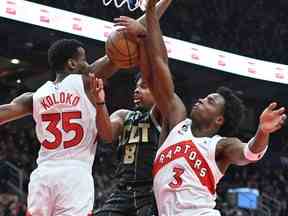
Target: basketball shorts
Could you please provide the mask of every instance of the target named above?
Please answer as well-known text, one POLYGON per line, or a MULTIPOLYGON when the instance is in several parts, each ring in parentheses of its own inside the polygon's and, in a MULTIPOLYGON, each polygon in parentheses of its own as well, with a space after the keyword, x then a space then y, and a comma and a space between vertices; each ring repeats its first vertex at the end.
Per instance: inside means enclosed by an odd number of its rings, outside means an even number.
POLYGON ((98 209, 93 215, 98 216, 158 216, 157 210, 156 203, 154 205, 153 193, 151 187, 151 185, 134 187, 129 185, 119 186, 118 184, 118 188, 113 192, 105 203, 102 208, 98 209))
POLYGON ((94 198, 94 187, 93 178, 91 172, 91 168, 89 168, 87 164, 79 161, 68 161, 46 161, 31 173, 28 191, 27 211, 27 215, 36 216, 86 216, 92 213, 94 198))

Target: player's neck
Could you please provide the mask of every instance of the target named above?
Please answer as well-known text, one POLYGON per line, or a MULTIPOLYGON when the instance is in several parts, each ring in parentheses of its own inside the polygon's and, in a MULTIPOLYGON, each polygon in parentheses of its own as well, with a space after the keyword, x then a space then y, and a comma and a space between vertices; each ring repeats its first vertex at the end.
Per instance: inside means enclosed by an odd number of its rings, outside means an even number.
POLYGON ((65 79, 65 78, 72 73, 65 71, 57 71, 56 74, 56 78, 54 82, 54 83, 58 83, 65 79))
POLYGON ((201 126, 193 123, 191 127, 191 129, 193 136, 198 137, 213 137, 217 132, 216 130, 208 127, 199 127, 201 126))

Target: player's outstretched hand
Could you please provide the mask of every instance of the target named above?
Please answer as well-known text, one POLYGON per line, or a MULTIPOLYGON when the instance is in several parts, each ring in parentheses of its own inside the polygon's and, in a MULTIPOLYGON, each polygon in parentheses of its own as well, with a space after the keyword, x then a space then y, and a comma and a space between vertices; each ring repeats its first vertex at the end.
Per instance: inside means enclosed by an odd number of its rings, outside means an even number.
POLYGON ((261 130, 265 133, 272 133, 280 129, 283 125, 287 117, 284 113, 285 113, 285 108, 283 107, 276 109, 277 105, 277 103, 273 102, 275 103, 271 103, 262 113, 260 117, 260 122, 259 126, 261 130))
POLYGON ((121 16, 119 17, 114 19, 115 24, 113 25, 119 27, 117 30, 118 31, 123 31, 134 37, 136 39, 140 37, 142 37, 146 35, 146 30, 144 26, 136 20, 132 18, 125 16, 121 16))
POLYGON ((104 87, 102 79, 97 78, 93 73, 89 73, 88 78, 89 93, 91 97, 93 104, 95 105, 106 102, 105 101, 105 94, 104 87))

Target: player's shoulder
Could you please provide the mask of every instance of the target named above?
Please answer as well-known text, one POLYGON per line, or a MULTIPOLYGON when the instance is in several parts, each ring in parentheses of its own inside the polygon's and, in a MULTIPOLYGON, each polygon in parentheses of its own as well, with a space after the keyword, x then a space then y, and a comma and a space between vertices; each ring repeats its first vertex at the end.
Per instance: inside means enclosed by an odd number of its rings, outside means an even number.
POLYGON ((238 144, 243 142, 238 138, 236 137, 225 137, 217 136, 220 137, 219 142, 218 140, 218 145, 220 145, 224 146, 238 144))
POLYGON ((232 147, 236 145, 241 145, 243 144, 241 140, 239 138, 235 137, 222 137, 220 138, 219 139, 217 143, 216 150, 216 152, 217 154, 222 153, 226 151, 232 147))
POLYGON ((131 117, 133 117, 133 119, 138 120, 145 121, 149 121, 151 118, 151 110, 141 109, 137 109, 133 111, 130 114, 131 117))
POLYGON ((34 93, 35 92, 26 92, 21 95, 24 97, 28 97, 29 98, 33 97, 34 93))
POLYGON ((125 119, 126 119, 128 114, 132 112, 133 112, 133 111, 126 109, 121 109, 114 111, 110 116, 110 118, 120 118, 124 120, 125 119))
POLYGON ((11 101, 14 102, 24 102, 33 100, 33 98, 34 92, 27 92, 23 93, 11 101))

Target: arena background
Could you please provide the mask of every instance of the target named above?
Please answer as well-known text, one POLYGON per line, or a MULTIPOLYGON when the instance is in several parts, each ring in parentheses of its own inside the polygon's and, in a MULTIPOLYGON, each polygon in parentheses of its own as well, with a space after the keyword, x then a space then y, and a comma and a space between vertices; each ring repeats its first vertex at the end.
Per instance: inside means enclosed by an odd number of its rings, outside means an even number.
MULTIPOLYGON (((173 0, 174 2, 161 21, 162 32, 167 36, 248 57, 288 65, 288 57, 286 53, 288 43, 288 24, 286 15, 288 11, 288 2, 284 0, 267 1, 261 0, 250 1, 246 0, 173 0)), ((261 162, 245 167, 232 167, 219 186, 218 207, 224 215, 238 216, 257 215, 288 216, 287 200, 288 190, 288 143, 287 125, 271 137, 269 151, 261 162), (258 189, 260 193, 256 207, 252 205, 253 199, 246 192, 246 208, 240 208, 240 192, 228 193, 230 188, 249 188, 258 189)), ((0 104, 6 103, 16 96, 23 92, 35 90, 48 79, 54 79, 48 70, 47 61, 47 49, 52 42, 61 38, 76 38, 85 43, 90 62, 104 54, 104 43, 99 41, 61 32, 0 17, 0 104), (19 64, 12 64, 11 59, 20 59, 19 64)), ((221 86, 227 86, 237 91, 247 106, 246 117, 242 124, 239 135, 245 142, 253 135, 257 128, 259 114, 270 101, 277 101, 281 105, 288 107, 288 93, 286 84, 255 79, 237 75, 218 70, 170 59, 170 65, 174 78, 177 92, 188 106, 191 100, 203 96, 221 86)), ((34 134, 32 118, 29 117, 0 127, 0 215, 24 215, 26 194, 29 175, 36 166, 35 162, 39 145, 34 134)), ((118 9, 112 6, 104 7, 100 0, 57 0, 34 0, 34 2, 69 11, 109 21, 120 15, 128 15, 136 18, 141 15, 140 11, 130 12, 125 7, 118 9)), ((100 143, 97 152, 94 171, 96 191, 95 205, 100 207, 113 186, 114 179, 113 172, 117 163, 117 156, 114 147, 100 143)), ((134 84, 133 74, 137 69, 126 71, 121 71, 108 81, 106 87, 108 104, 110 113, 119 108, 132 108, 132 100, 127 95, 132 96, 134 84)), ((287 76, 288 72, 284 71, 283 75, 287 76)), ((236 70, 239 65, 234 65, 236 70)))

